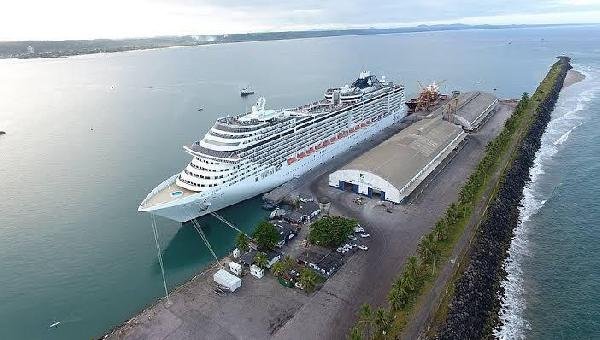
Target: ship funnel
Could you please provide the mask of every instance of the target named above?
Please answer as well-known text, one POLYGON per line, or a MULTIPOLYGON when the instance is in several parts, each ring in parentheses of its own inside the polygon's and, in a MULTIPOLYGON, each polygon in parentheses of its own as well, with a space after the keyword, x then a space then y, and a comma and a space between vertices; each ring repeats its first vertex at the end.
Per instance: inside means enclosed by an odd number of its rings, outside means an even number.
POLYGON ((264 97, 260 97, 257 101, 255 105, 252 106, 252 112, 259 112, 264 111, 266 102, 266 100, 264 97))

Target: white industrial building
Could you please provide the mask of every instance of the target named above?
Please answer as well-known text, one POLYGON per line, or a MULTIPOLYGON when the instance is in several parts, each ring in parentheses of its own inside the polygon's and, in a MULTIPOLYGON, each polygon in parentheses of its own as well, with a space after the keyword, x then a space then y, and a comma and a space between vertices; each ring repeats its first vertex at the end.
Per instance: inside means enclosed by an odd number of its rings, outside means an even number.
POLYGON ((402 202, 453 150, 457 148, 467 135, 459 125, 448 122, 438 116, 433 118, 425 119, 416 122, 338 170, 329 175, 329 185, 335 187, 371 197, 376 197, 396 203, 402 202))

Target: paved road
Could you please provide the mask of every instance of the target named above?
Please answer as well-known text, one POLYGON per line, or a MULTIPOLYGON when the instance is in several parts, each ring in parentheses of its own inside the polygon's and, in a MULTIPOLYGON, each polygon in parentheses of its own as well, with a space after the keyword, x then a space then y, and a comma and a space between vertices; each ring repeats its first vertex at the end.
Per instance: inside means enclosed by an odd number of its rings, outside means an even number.
POLYGON ((415 252, 416 245, 421 236, 427 232, 450 203, 456 199, 458 190, 479 160, 486 144, 499 130, 510 111, 504 104, 501 110, 477 133, 470 137, 463 148, 431 182, 420 196, 407 205, 396 206, 390 214, 374 200, 366 200, 366 204, 359 206, 352 202, 355 195, 328 187, 327 180, 328 173, 397 131, 398 125, 379 135, 377 140, 368 141, 324 168, 310 173, 299 189, 316 195, 327 194, 332 200, 332 213, 356 217, 371 232, 370 251, 352 256, 339 272, 326 282, 321 290, 311 295, 307 295, 296 289, 286 289, 270 276, 259 280, 248 276, 244 278, 242 288, 234 294, 218 297, 212 290, 211 280, 214 269, 207 271, 184 285, 171 295, 171 306, 159 303, 147 309, 113 332, 109 337, 115 339, 264 339, 272 338, 285 339, 343 339, 354 322, 356 313, 360 305, 365 302, 377 306, 386 304, 387 293, 407 258, 415 252))
POLYGON ((355 217, 371 231, 372 239, 367 256, 355 256, 306 303, 299 310, 274 336, 278 339, 344 339, 356 319, 356 313, 362 303, 368 303, 374 306, 387 306, 387 294, 396 276, 400 273, 407 258, 415 253, 418 240, 428 231, 450 203, 456 200, 460 188, 479 161, 487 144, 500 130, 512 110, 512 106, 503 104, 500 110, 476 133, 472 135, 462 149, 434 178, 418 197, 409 204, 397 206, 391 215, 374 200, 368 200, 365 205, 359 206, 352 202, 356 194, 341 191, 327 186, 327 174, 318 177, 315 181, 305 184, 299 191, 305 190, 317 195, 328 195, 332 200, 332 213, 355 217))

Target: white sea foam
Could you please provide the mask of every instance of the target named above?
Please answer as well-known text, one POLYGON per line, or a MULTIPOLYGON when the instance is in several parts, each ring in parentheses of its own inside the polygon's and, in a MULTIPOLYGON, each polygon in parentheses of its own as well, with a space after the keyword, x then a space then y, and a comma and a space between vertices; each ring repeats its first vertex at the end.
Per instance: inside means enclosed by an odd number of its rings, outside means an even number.
POLYGON ((576 129, 577 127, 581 126, 582 123, 580 123, 574 126, 562 135, 556 140, 553 143, 553 145, 562 145, 568 138, 572 131, 576 129))
POLYGON ((584 81, 576 84, 562 92, 553 115, 542 138, 541 146, 536 154, 533 166, 530 170, 530 181, 524 189, 520 209, 520 221, 516 229, 509 251, 509 256, 503 264, 508 276, 501 284, 506 293, 501 298, 501 309, 499 317, 503 324, 493 334, 500 339, 525 339, 530 326, 525 316, 525 312, 527 304, 525 286, 525 278, 522 267, 526 259, 532 255, 530 250, 528 237, 529 231, 529 221, 544 206, 548 199, 538 187, 541 176, 545 173, 544 169, 549 160, 564 147, 572 132, 582 125, 582 121, 586 118, 580 115, 587 105, 600 91, 600 70, 575 66, 587 77, 584 81))

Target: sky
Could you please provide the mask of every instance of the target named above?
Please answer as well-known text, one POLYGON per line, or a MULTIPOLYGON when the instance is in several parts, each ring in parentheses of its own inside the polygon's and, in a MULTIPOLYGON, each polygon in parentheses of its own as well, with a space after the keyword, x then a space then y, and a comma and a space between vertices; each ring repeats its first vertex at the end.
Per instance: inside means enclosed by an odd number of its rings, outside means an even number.
POLYGON ((416 1, 396 0, 75 0, 0 0, 0 41, 15 40, 55 40, 142 37, 173 35, 217 34, 293 30, 376 27, 381 28, 411 26, 422 24, 465 23, 470 24, 538 24, 561 23, 600 23, 600 0, 420 0, 416 1))

